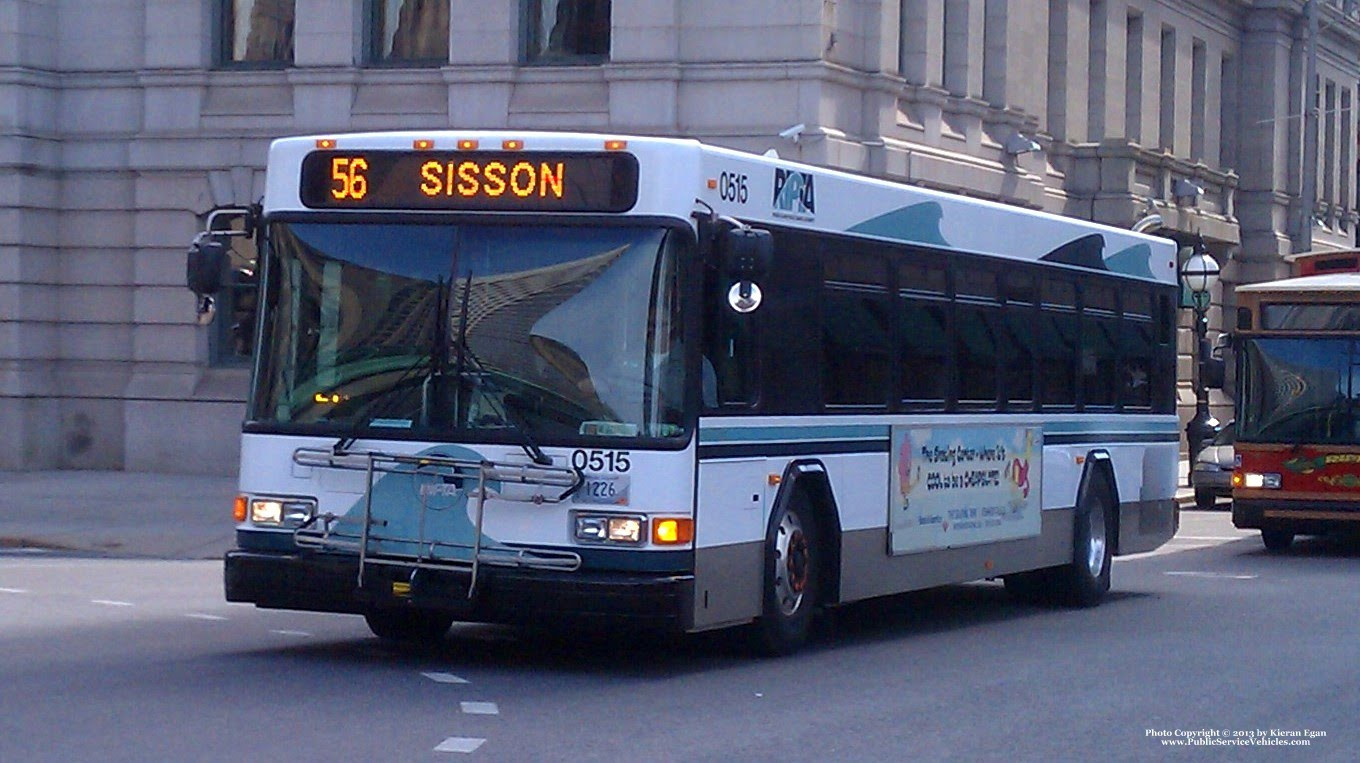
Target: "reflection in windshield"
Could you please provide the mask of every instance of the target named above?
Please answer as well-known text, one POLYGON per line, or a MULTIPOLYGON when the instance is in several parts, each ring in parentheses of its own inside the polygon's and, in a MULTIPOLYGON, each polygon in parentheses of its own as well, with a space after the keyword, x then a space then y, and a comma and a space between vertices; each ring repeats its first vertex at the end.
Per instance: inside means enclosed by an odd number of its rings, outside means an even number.
POLYGON ((1238 439, 1244 441, 1308 443, 1360 443, 1360 410, 1360 378, 1356 364, 1360 359, 1360 348, 1355 340, 1347 338, 1272 338, 1250 340, 1245 343, 1242 414, 1239 424, 1238 439))
POLYGON ((400 430, 426 430, 421 436, 448 436, 451 429, 532 429, 535 437, 586 434, 618 436, 669 437, 683 434, 684 353, 670 340, 679 332, 676 238, 659 229, 600 227, 397 225, 276 222, 270 225, 272 306, 265 320, 264 346, 252 413, 254 421, 313 425, 328 433, 368 428, 377 437, 400 430))

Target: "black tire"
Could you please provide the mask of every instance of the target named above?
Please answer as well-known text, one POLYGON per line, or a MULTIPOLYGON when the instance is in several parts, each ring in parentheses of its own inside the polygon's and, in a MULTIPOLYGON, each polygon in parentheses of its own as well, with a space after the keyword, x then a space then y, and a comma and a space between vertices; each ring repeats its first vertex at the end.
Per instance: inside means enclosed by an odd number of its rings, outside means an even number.
POLYGON ((1266 549, 1271 552, 1282 552, 1288 549, 1292 544, 1295 537, 1294 533, 1290 531, 1278 529, 1270 529, 1262 528, 1261 533, 1262 541, 1266 549))
POLYGON ((1076 607, 1090 607, 1099 604, 1110 588, 1114 522, 1112 492, 1104 485, 1104 481, 1089 480, 1079 495, 1073 530, 1073 559, 1069 564, 1050 569, 1054 602, 1076 607))
POLYGON ((755 645, 758 651, 770 657, 791 654, 805 644, 811 630, 814 611, 816 607, 823 563, 815 519, 807 499, 800 493, 779 505, 771 519, 766 539, 762 599, 762 614, 754 627, 755 645))
POLYGON ((1217 500, 1215 493, 1211 489, 1205 488, 1195 488, 1194 495, 1197 510, 1211 510, 1215 508, 1217 500))
POLYGON ((426 610, 410 609, 373 609, 364 614, 369 629, 382 640, 411 644, 432 643, 442 639, 452 625, 452 616, 426 610))

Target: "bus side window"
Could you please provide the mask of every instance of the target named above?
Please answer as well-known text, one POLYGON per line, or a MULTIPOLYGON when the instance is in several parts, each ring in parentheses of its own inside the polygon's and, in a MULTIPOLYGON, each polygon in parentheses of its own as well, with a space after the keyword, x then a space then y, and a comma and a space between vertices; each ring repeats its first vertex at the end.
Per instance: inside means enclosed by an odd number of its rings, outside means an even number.
POLYGON ((753 402, 754 335, 751 317, 738 315, 728 308, 724 299, 711 314, 716 325, 704 348, 701 366, 701 379, 704 408, 711 408, 732 405, 745 405, 753 402))
POLYGON ((1047 408, 1070 408, 1076 405, 1076 376, 1078 352, 1078 318, 1074 283, 1065 279, 1047 278, 1041 284, 1041 312, 1036 328, 1035 346, 1040 353, 1039 364, 1041 404, 1047 408))
POLYGON ((1117 297, 1113 287, 1105 284, 1087 283, 1082 292, 1081 317, 1082 324, 1081 343, 1081 402, 1086 407, 1114 407, 1120 384, 1117 373, 1118 327, 1117 297))
POLYGON ((998 385, 1000 354, 1001 350, 998 332, 1001 315, 996 271, 975 264, 965 265, 959 261, 955 274, 954 326, 955 330, 955 360, 957 367, 957 398, 960 404, 975 408, 997 408, 998 385))
POLYGON ((1120 405, 1127 408, 1148 409, 1152 407, 1152 381, 1156 373, 1155 362, 1154 300, 1151 294, 1136 287, 1126 287, 1121 318, 1121 345, 1120 352, 1122 359, 1120 405))
POLYGON ((886 407, 891 386, 893 328, 891 320, 892 306, 887 285, 887 268, 884 258, 856 251, 849 246, 824 242, 822 252, 821 319, 822 380, 826 406, 863 406, 886 407))
POLYGON ((949 398, 950 378, 950 308, 948 292, 948 272, 946 262, 914 251, 911 257, 899 263, 897 275, 898 293, 898 345, 899 389, 901 404, 914 409, 944 409, 949 398))

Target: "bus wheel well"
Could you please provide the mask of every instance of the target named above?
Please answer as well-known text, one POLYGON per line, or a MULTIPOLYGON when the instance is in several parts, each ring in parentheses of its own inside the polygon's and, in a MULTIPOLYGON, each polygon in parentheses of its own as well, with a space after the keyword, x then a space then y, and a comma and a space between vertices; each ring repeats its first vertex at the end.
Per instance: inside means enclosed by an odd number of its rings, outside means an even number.
POLYGON ((795 495, 801 494, 811 507, 817 526, 821 557, 826 561, 823 566, 818 601, 824 605, 837 604, 840 599, 840 569, 841 529, 837 507, 824 467, 818 461, 794 461, 786 468, 783 483, 790 499, 795 495))

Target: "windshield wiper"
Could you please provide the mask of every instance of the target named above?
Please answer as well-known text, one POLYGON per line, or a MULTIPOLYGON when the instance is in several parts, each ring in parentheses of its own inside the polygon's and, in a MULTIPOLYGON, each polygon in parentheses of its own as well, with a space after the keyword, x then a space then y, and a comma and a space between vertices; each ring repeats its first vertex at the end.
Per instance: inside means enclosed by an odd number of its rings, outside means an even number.
POLYGON ((526 426, 517 416, 511 413, 512 406, 506 399, 506 394, 467 343, 467 318, 472 278, 472 274, 469 270, 461 300, 458 321, 458 330, 454 345, 456 353, 455 370, 461 387, 462 380, 468 377, 466 366, 470 364, 479 386, 483 381, 495 387, 492 394, 485 394, 486 399, 498 409, 501 417, 520 438, 519 445, 535 464, 549 467, 553 460, 546 455, 526 426))
POLYGON ((443 377, 443 368, 446 364, 444 316, 447 311, 447 296, 443 278, 441 276, 436 283, 435 318, 432 347, 429 353, 420 356, 405 368, 393 383, 380 393, 362 417, 354 424, 350 433, 343 436, 332 446, 332 452, 339 455, 352 446, 358 437, 358 432, 369 428, 373 422, 389 413, 402 396, 398 393, 417 370, 428 364, 429 370, 421 383, 431 383, 434 387, 433 399, 437 401, 439 388, 443 377))

